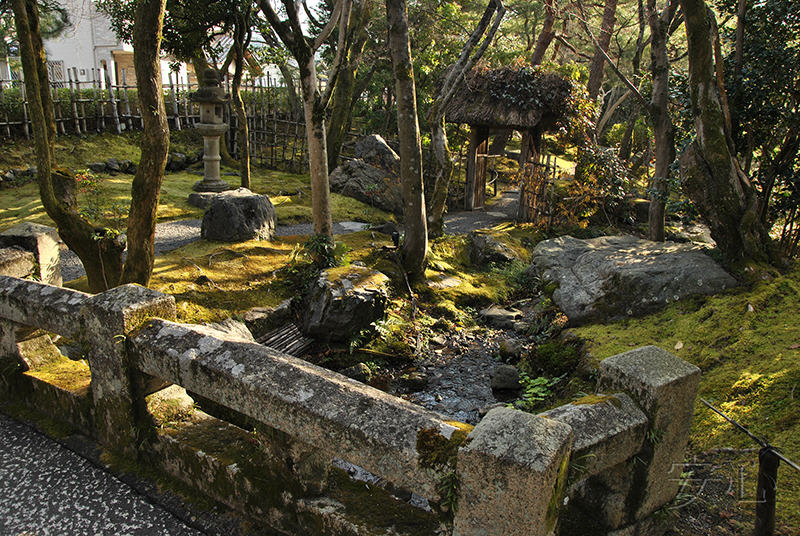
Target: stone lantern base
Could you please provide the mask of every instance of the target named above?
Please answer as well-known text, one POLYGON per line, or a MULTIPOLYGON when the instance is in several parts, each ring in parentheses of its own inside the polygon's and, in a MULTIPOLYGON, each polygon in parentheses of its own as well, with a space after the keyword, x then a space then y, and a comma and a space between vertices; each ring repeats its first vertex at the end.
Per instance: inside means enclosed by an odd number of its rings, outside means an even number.
POLYGON ((229 183, 221 179, 215 179, 205 178, 193 184, 192 190, 196 192, 212 192, 216 193, 226 191, 230 189, 229 183))

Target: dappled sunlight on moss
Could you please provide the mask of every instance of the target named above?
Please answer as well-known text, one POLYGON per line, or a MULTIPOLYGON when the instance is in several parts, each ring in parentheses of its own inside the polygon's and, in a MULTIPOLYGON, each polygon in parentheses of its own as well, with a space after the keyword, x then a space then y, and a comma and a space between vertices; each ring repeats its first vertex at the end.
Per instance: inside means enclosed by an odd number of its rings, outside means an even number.
MULTIPOLYGON (((572 329, 576 334, 586 341, 588 351, 600 360, 645 344, 654 344, 700 367, 703 371, 692 427, 690 443, 695 453, 717 448, 751 448, 758 445, 700 403, 699 398, 705 398, 760 437, 765 437, 791 459, 800 461, 800 327, 797 298, 800 294, 800 269, 784 275, 756 282, 751 286, 732 290, 716 296, 692 298, 671 304, 661 312, 641 318, 629 319, 607 324, 598 324, 572 329)), ((800 474, 790 470, 781 470, 778 511, 780 519, 800 519, 800 474)))

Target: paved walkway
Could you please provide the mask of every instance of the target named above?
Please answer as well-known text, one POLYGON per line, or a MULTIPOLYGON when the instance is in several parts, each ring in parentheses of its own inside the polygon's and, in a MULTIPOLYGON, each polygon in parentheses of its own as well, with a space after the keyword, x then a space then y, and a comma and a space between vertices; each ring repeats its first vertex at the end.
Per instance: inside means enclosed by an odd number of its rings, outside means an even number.
POLYGON ((208 534, 190 527, 162 507, 154 504, 127 485, 82 457, 26 425, 0 414, 0 533, 4 536, 90 535, 94 536, 153 535, 189 536, 208 534))

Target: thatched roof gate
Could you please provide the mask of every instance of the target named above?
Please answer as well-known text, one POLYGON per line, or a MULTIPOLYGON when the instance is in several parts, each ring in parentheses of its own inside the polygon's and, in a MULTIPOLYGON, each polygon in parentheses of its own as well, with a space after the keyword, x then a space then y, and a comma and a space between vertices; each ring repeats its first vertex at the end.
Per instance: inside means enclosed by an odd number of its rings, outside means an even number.
MULTIPOLYGON (((530 163, 532 170, 538 164, 543 133, 557 130, 565 120, 572 89, 570 82, 555 74, 539 72, 530 68, 515 69, 507 68, 492 70, 476 68, 467 77, 446 108, 445 113, 446 121, 450 123, 469 124, 470 128, 470 140, 465 191, 465 210, 483 209, 485 199, 487 146, 490 130, 517 130, 523 134, 520 168, 524 170, 530 163)), ((524 185, 520 190, 520 207, 527 206, 524 185)))

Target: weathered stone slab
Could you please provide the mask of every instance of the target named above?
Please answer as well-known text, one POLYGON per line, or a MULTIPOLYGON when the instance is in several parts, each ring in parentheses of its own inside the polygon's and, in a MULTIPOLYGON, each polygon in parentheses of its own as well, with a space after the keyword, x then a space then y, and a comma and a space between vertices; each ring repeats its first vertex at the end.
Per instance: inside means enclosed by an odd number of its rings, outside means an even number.
POLYGON ((59 245, 60 240, 56 229, 40 224, 25 222, 0 233, 0 248, 17 246, 27 251, 32 252, 38 265, 37 276, 41 282, 56 286, 61 286, 62 282, 59 245))
POLYGON ((334 341, 347 341, 352 334, 357 333, 366 328, 373 322, 383 317, 388 296, 389 278, 380 272, 359 266, 349 266, 322 271, 307 297, 306 312, 304 320, 304 331, 309 337, 334 341))
POLYGON ((571 427, 563 423, 508 408, 495 408, 489 412, 470 434, 467 446, 460 448, 458 456, 459 490, 458 505, 459 509, 454 524, 454 536, 544 536, 552 531, 556 522, 566 480, 573 435, 571 427))
POLYGON ((648 417, 647 436, 642 448, 636 456, 587 480, 580 493, 592 512, 605 515, 605 523, 611 528, 637 523, 674 498, 678 492, 680 481, 678 468, 683 464, 700 376, 700 369, 655 346, 647 346, 604 359, 600 365, 601 377, 598 388, 602 391, 621 390, 629 394, 648 417), (596 501, 606 496, 617 500, 624 508, 616 507, 607 500, 601 504, 596 501))
POLYGON ((553 295, 554 302, 568 317, 571 324, 595 320, 606 321, 624 317, 651 313, 674 301, 698 294, 712 295, 737 285, 737 281, 726 272, 697 246, 667 242, 658 243, 627 236, 614 236, 585 240, 564 236, 541 242, 534 250, 532 264, 528 269, 528 274, 539 275, 558 286, 553 295))
POLYGON ((249 190, 244 188, 220 193, 214 196, 204 215, 201 226, 201 239, 229 242, 235 242, 253 240, 270 240, 275 236, 276 215, 275 210, 268 196, 255 194, 249 190))
POLYGON ((32 275, 36 267, 36 260, 34 254, 21 248, 15 246, 13 247, 0 248, 0 274, 20 278, 26 278, 32 275))
POLYGON ((433 470, 424 470, 419 467, 416 446, 418 430, 433 428, 449 439, 458 428, 445 422, 439 415, 331 371, 260 345, 221 340, 216 331, 200 326, 182 325, 155 319, 129 339, 129 346, 137 366, 143 371, 171 382, 286 433, 310 445, 321 448, 419 494, 434 499, 438 497, 437 484, 443 475, 433 470))
POLYGON ((576 477, 585 478, 601 470, 616 465, 633 456, 640 450, 645 439, 648 423, 647 417, 627 395, 621 393, 611 396, 591 395, 575 402, 557 407, 540 415, 570 425, 575 433, 571 457, 575 462, 576 477))
POLYGON ((82 328, 80 310, 90 295, 81 292, 31 281, 0 275, 0 317, 21 325, 33 326, 73 339, 82 328))

